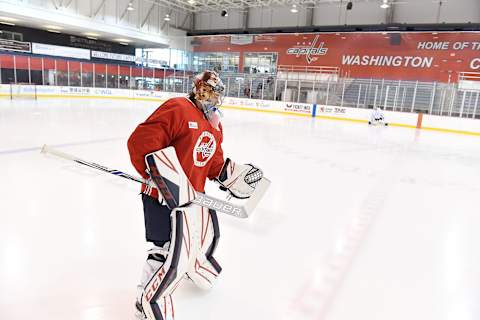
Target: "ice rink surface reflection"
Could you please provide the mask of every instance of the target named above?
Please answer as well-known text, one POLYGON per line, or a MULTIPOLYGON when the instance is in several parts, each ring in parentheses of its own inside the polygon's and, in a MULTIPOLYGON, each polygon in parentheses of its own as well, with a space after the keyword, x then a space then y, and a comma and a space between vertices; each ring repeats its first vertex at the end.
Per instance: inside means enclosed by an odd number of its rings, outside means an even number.
MULTIPOLYGON (((392 127, 369 127, 363 124, 225 109, 223 122, 225 155, 239 162, 251 162, 260 166, 273 184, 253 216, 246 221, 219 214, 221 237, 216 256, 223 268, 223 273, 213 291, 203 292, 187 282, 175 292, 176 319, 228 320, 304 320, 317 319, 340 320, 475 320, 480 318, 480 252, 475 245, 479 240, 480 138, 468 136, 392 127)), ((31 320, 132 320, 135 291, 148 246, 144 241, 143 217, 138 184, 40 154, 40 147, 45 143, 82 158, 135 174, 128 157, 126 141, 132 130, 156 108, 157 103, 114 100, 61 99, 26 101, 0 99, 0 319, 31 320)), ((206 191, 217 187, 211 184, 206 191)))

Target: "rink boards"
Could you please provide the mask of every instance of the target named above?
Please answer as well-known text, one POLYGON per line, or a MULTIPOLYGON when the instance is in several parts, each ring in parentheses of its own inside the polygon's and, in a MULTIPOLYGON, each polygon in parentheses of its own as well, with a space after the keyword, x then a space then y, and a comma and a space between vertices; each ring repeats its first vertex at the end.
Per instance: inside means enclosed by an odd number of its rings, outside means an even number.
MULTIPOLYGON (((139 90, 104 88, 93 88, 58 86, 5 85, 0 85, 0 97, 7 98, 26 98, 30 97, 45 98, 90 98, 123 99, 154 101, 162 102, 172 97, 177 97, 183 93, 155 91, 151 90, 139 90)), ((277 113, 326 119, 367 123, 372 111, 368 109, 300 103, 254 99, 243 98, 225 97, 222 107, 261 112, 277 113)), ((423 129, 480 136, 480 120, 462 118, 390 111, 384 111, 386 121, 392 126, 423 129)))

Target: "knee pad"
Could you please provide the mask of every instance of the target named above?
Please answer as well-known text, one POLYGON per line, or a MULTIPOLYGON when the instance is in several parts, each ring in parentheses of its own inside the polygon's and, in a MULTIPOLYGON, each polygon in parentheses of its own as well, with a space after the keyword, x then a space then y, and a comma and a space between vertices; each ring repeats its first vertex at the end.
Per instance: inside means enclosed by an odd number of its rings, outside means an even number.
POLYGON ((149 256, 147 263, 151 270, 149 279, 144 287, 141 302, 145 316, 149 320, 173 320, 174 310, 172 295, 186 274, 198 287, 210 290, 221 271, 221 267, 213 257, 220 235, 216 212, 196 205, 189 206, 173 210, 171 215, 172 225, 172 236, 169 246, 149 251, 149 256))

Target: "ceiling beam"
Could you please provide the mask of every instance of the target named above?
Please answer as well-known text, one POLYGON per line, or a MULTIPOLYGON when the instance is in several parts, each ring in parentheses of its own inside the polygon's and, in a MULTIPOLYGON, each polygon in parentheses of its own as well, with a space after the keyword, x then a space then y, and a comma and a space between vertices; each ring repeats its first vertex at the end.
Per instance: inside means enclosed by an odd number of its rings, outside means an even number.
POLYGON ((447 24, 443 23, 437 24, 396 24, 383 24, 361 25, 356 25, 316 26, 284 27, 253 28, 243 29, 244 28, 236 29, 196 30, 187 33, 187 36, 215 35, 238 34, 249 34, 272 33, 291 33, 302 32, 306 33, 321 32, 375 32, 408 31, 431 32, 454 31, 480 31, 480 23, 447 24))
MULTIPOLYGON (((145 16, 145 17, 141 24, 141 28, 145 25, 149 18, 155 7, 155 4, 152 4, 150 8, 145 16)), ((160 18, 159 16, 158 18, 160 18)))
POLYGON ((98 14, 100 11, 104 6, 106 2, 106 0, 102 0, 102 1, 91 17, 91 18, 95 18, 98 14))
POLYGON ((55 0, 51 0, 51 1, 57 11, 59 8, 55 0))
POLYGON ((126 4, 125 8, 120 16, 119 21, 121 22, 124 18, 126 14, 127 14, 129 10, 128 9, 130 3, 132 3, 133 6, 133 2, 134 0, 131 1, 129 1, 127 5, 126 4))
POLYGON ((70 6, 73 1, 74 0, 69 0, 68 3, 65 4, 64 7, 67 8, 70 6))

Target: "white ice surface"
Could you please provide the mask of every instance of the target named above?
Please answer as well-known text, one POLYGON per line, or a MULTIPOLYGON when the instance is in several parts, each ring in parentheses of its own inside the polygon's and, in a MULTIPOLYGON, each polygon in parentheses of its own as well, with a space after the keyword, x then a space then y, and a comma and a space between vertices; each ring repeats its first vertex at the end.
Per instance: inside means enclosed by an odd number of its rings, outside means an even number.
MULTIPOLYGON (((480 239, 480 138, 392 127, 372 127, 362 124, 240 111, 224 110, 224 152, 236 161, 257 163, 272 181, 271 187, 251 219, 241 220, 220 214, 221 240, 215 256, 224 269, 216 288, 205 293, 186 283, 175 292, 176 320, 271 320, 284 319, 303 320, 318 319, 341 320, 478 320, 480 316, 480 251, 477 246, 480 239)), ((134 127, 154 110, 156 103, 144 102, 76 99, 68 100, 13 101, 2 99, 0 103, 0 320, 132 320, 135 290, 148 246, 144 241, 143 216, 138 184, 40 154, 41 145, 46 143, 85 159, 133 173, 125 142, 134 127)))

